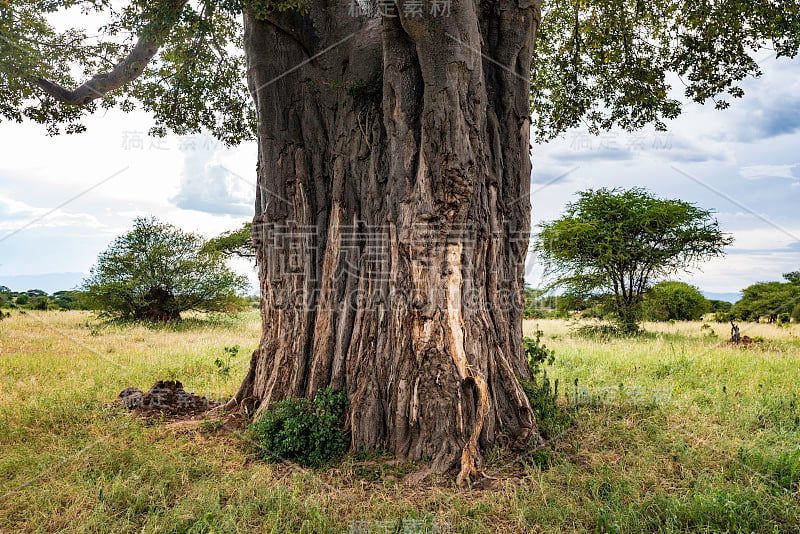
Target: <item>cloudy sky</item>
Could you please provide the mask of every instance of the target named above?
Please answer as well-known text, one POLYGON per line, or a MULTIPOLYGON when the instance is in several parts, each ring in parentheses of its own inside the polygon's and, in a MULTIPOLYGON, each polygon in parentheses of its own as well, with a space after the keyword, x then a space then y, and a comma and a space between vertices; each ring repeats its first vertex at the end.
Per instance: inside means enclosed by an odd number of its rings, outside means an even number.
MULTIPOLYGON (((39 125, 0 123, 0 284, 16 290, 40 288, 50 292, 76 285, 113 238, 125 231, 135 216, 153 215, 183 228, 211 236, 235 227, 252 217, 256 151, 252 142, 230 150, 206 136, 147 138, 148 116, 110 111, 87 120, 88 132, 75 136, 48 137, 39 125)), ((576 192, 587 188, 644 186, 662 197, 680 198, 716 211, 722 229, 733 234, 736 241, 725 257, 706 263, 701 270, 681 277, 711 294, 731 294, 758 280, 779 280, 782 273, 800 268, 800 61, 766 59, 763 64, 765 75, 746 84, 746 96, 724 111, 687 103, 683 116, 669 124, 669 132, 611 132, 595 137, 583 131, 570 131, 557 141, 533 147, 532 203, 534 223, 558 217, 576 192)), ((531 259, 527 279, 536 286, 539 270, 531 259)), ((254 280, 252 267, 243 261, 235 266, 254 280)))

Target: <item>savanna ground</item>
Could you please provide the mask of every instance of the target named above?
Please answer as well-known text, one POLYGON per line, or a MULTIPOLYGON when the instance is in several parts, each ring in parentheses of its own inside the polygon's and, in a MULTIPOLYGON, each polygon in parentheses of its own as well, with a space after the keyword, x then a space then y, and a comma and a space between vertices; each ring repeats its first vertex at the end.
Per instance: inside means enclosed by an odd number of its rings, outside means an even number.
POLYGON ((526 322, 526 333, 542 328, 545 342, 556 351, 556 362, 547 368, 549 377, 558 378, 562 404, 577 408, 577 427, 556 439, 551 448, 520 459, 497 450, 489 454, 487 472, 497 479, 472 490, 457 490, 451 477, 435 477, 413 486, 403 476, 417 468, 372 455, 351 454, 336 467, 315 471, 260 461, 253 445, 210 422, 188 426, 132 416, 111 403, 125 386, 148 388, 158 379, 179 378, 187 390, 218 398, 232 395, 244 375, 260 329, 258 313, 191 319, 178 326, 147 329, 141 326, 104 325, 85 312, 14 312, 0 327, 0 532, 431 532, 435 522, 441 532, 793 532, 800 531, 800 326, 743 325, 743 334, 766 339, 753 348, 725 346, 729 326, 712 324, 716 338, 698 323, 646 324, 649 334, 633 340, 580 338, 562 321, 526 322), (235 343, 242 347, 227 376, 213 362, 235 343))

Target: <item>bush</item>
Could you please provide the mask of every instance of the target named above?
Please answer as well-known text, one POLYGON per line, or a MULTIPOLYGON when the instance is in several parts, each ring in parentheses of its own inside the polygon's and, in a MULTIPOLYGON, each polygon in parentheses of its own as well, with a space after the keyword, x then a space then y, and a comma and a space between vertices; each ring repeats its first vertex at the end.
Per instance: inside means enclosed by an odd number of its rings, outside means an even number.
POLYGON ((317 392, 313 400, 303 399, 290 399, 278 402, 258 420, 251 425, 256 441, 260 444, 259 451, 262 458, 272 461, 286 459, 311 467, 322 467, 347 452, 349 438, 342 430, 344 415, 348 402, 344 392, 324 388, 317 392))
POLYGON ((535 338, 525 337, 523 339, 526 357, 531 374, 535 378, 542 370, 541 368, 542 364, 550 365, 554 362, 555 354, 552 350, 547 348, 545 344, 541 342, 542 331, 537 329, 535 333, 535 338))
POLYGON ((541 342, 542 331, 537 330, 534 338, 524 337, 525 351, 531 376, 531 381, 521 381, 522 387, 528 398, 534 413, 539 430, 544 439, 549 439, 573 423, 572 415, 558 407, 558 380, 551 382, 542 366, 553 364, 555 357, 554 352, 541 342))
POLYGON ((652 321, 683 320, 697 320, 710 309, 710 304, 696 287, 682 282, 667 281, 657 284, 649 290, 645 296, 642 308, 645 318, 652 321))
POLYGON ((728 312, 715 312, 713 318, 714 322, 721 323, 728 323, 734 318, 732 314, 728 312))
POLYGON ((180 230, 155 218, 136 218, 132 229, 115 240, 99 257, 89 276, 83 283, 83 299, 89 307, 112 319, 164 322, 179 320, 181 312, 190 310, 210 312, 233 312, 242 308, 242 299, 236 294, 248 286, 246 278, 233 272, 218 253, 203 251, 205 240, 200 236, 180 230))
POLYGON ((232 365, 232 360, 236 359, 240 350, 240 346, 237 344, 233 346, 226 346, 223 348, 224 354, 224 358, 216 358, 214 363, 218 370, 219 374, 225 377, 229 376, 232 365))

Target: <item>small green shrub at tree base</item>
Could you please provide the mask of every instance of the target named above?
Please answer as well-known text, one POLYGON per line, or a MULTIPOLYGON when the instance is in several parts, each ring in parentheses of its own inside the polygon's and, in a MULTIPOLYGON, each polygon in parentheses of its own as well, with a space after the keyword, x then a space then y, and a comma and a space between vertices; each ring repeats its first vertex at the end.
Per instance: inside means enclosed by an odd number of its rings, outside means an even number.
POLYGON ((522 382, 522 387, 531 404, 541 436, 545 439, 551 439, 563 430, 569 427, 574 421, 573 414, 558 406, 558 380, 551 382, 545 370, 536 382, 522 382))
POLYGON ((328 464, 345 453, 348 448, 349 438, 342 430, 345 411, 348 403, 345 393, 325 388, 317 392, 313 400, 303 399, 289 399, 275 403, 262 417, 251 425, 255 440, 259 443, 259 453, 263 459, 273 461, 287 459, 309 467, 319 467, 328 464))
POLYGON ((571 414, 567 413, 558 406, 558 379, 551 383, 542 365, 552 365, 555 360, 555 353, 544 344, 541 340, 543 333, 540 329, 535 332, 535 338, 524 337, 525 350, 531 377, 530 381, 521 380, 521 385, 532 407, 540 433, 544 439, 549 439, 573 423, 573 418, 571 414))
POLYGON ((535 338, 525 336, 523 340, 527 362, 532 375, 535 378, 541 371, 541 365, 552 365, 555 359, 555 354, 553 350, 547 348, 545 344, 541 342, 543 332, 537 329, 535 333, 535 338))

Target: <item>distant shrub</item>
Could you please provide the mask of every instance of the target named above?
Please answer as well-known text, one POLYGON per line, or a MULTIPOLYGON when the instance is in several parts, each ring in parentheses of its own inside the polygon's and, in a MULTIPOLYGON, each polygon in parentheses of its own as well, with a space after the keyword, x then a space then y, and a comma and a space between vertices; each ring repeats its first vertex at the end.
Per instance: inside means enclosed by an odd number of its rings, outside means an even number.
POLYGON ((241 310, 243 299, 236 294, 248 287, 246 277, 233 272, 220 254, 204 251, 205 240, 199 235, 187 232, 152 217, 135 219, 132 229, 119 237, 100 255, 88 278, 83 281, 82 291, 85 304, 107 318, 151 322, 173 322, 181 319, 181 313, 189 310, 211 312, 232 312, 241 310))
POLYGON ((666 281, 655 285, 645 295, 642 305, 643 314, 646 319, 656 321, 681 320, 697 320, 710 309, 710 305, 697 287, 682 282, 666 281))
POLYGON ((713 329, 708 323, 703 323, 701 326, 701 332, 703 333, 704 337, 713 338, 717 336, 716 332, 713 329))
POLYGON ((709 311, 713 313, 722 312, 730 312, 734 305, 730 302, 722 300, 707 299, 709 306, 709 311))
POLYGON ((615 338, 625 337, 621 330, 616 325, 601 323, 582 325, 574 329, 573 332, 579 337, 589 339, 607 340, 615 338))
POLYGON ((733 318, 732 314, 728 312, 716 312, 713 316, 714 322, 721 323, 729 323, 733 318))
POLYGON ((342 430, 344 415, 348 402, 344 392, 324 388, 317 392, 313 400, 303 399, 290 399, 274 403, 273 407, 252 424, 253 435, 260 445, 259 453, 263 459, 272 461, 286 459, 311 467, 317 467, 325 465, 344 454, 348 447, 348 437, 342 430))
POLYGON ((778 315, 777 320, 777 324, 780 326, 785 326, 790 324, 791 319, 791 315, 788 313, 782 313, 778 315))

